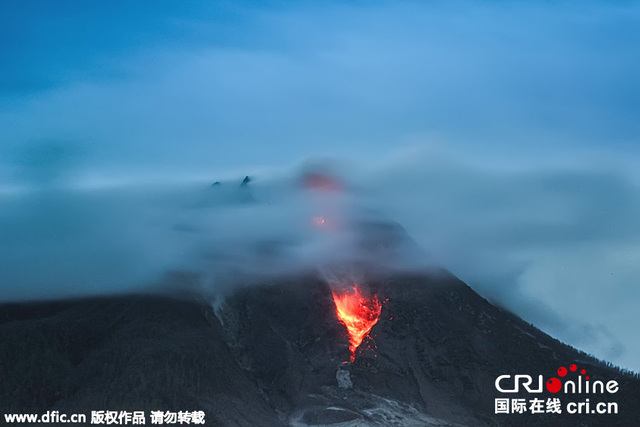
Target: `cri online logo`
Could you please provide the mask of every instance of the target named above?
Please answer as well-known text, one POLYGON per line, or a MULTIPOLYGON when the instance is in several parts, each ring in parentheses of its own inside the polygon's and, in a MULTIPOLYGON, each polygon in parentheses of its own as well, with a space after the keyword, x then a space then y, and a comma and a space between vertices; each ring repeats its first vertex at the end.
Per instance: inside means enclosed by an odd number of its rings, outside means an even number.
POLYGON ((564 394, 587 393, 604 393, 605 391, 612 394, 617 392, 619 388, 617 381, 613 380, 608 381, 606 384, 602 381, 598 380, 590 382, 590 378, 586 373, 585 369, 580 370, 576 380, 570 380, 566 378, 570 372, 577 372, 578 368, 576 364, 571 364, 568 369, 562 366, 557 369, 557 377, 551 377, 545 382, 542 375, 538 376, 537 384, 533 386, 534 380, 531 376, 520 374, 513 376, 513 380, 509 381, 512 375, 502 375, 498 377, 495 382, 495 386, 497 390, 503 393, 515 393, 519 392, 520 385, 530 393, 543 393, 543 384, 550 393, 557 393, 564 389, 564 394))

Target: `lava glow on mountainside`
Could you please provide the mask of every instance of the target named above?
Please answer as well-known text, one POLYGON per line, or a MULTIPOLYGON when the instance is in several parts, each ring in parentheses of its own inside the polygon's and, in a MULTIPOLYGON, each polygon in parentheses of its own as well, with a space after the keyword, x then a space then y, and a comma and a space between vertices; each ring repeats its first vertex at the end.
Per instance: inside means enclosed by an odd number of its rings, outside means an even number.
POLYGON ((365 296, 360 289, 356 283, 351 291, 340 292, 332 291, 337 316, 340 322, 344 324, 347 329, 350 341, 351 362, 355 361, 355 354, 356 350, 370 331, 374 325, 378 322, 382 307, 377 295, 369 297, 365 296))

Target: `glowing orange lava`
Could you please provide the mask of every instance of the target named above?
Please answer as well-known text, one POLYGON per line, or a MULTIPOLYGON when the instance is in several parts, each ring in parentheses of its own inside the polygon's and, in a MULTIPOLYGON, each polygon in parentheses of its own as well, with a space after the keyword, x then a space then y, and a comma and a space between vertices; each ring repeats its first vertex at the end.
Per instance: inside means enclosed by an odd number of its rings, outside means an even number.
POLYGON ((350 341, 350 350, 351 354, 350 361, 355 361, 355 352, 372 328, 378 321, 381 312, 382 306, 375 294, 371 297, 364 296, 356 283, 352 291, 338 292, 332 291, 337 316, 340 322, 344 324, 347 329, 350 341))

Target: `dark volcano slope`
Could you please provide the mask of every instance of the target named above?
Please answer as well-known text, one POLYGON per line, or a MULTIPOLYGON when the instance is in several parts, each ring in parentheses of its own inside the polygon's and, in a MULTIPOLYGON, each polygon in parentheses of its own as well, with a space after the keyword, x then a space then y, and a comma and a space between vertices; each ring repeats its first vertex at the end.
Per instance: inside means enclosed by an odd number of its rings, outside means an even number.
POLYGON ((328 284, 310 276, 240 289, 228 297, 216 316, 210 306, 195 299, 144 296, 104 298, 53 303, 7 305, 0 307, 0 412, 42 412, 53 408, 67 413, 97 410, 205 410, 208 425, 542 425, 640 425, 640 381, 631 375, 625 375, 549 337, 505 310, 497 309, 453 276, 445 275, 398 276, 368 281, 369 287, 385 301, 380 320, 353 363, 342 363, 350 358, 345 328, 337 321, 328 284), (506 415, 493 413, 495 397, 557 397, 545 391, 542 395, 499 395, 493 382, 501 374, 553 375, 558 367, 574 363, 587 370, 592 379, 617 379, 621 390, 613 395, 572 396, 572 400, 617 401, 620 414, 579 416, 567 414, 506 415))
POLYGON ((444 273, 439 275, 394 277, 369 282, 371 290, 387 301, 384 305, 379 323, 372 330, 368 349, 360 350, 354 363, 344 364, 349 355, 345 330, 337 321, 328 284, 310 279, 275 286, 243 289, 229 299, 221 315, 232 351, 264 389, 270 389, 271 403, 290 416, 289 421, 328 422, 338 418, 361 417, 369 423, 408 425, 454 424, 475 425, 640 425, 640 380, 607 367, 600 362, 552 338, 510 313, 490 304, 453 276, 444 273), (573 396, 571 400, 616 401, 620 405, 617 416, 555 414, 495 415, 494 398, 507 397, 538 398, 559 397, 546 391, 541 395, 502 395, 495 390, 495 379, 502 374, 521 374, 554 376, 559 366, 568 366, 573 363, 586 369, 593 380, 617 379, 621 386, 618 393, 598 399, 593 396, 573 396), (353 387, 337 388, 336 374, 343 378, 347 372, 353 387), (345 408, 344 412, 321 410, 328 407, 345 408))
POLYGON ((0 310, 0 412, 43 412, 49 409, 69 413, 86 413, 90 417, 90 410, 157 410, 186 411, 205 410, 208 425, 248 425, 275 424, 277 420, 274 410, 268 406, 261 391, 236 363, 223 339, 219 323, 208 305, 162 297, 137 296, 83 300, 61 303, 26 305, 7 305, 0 310))

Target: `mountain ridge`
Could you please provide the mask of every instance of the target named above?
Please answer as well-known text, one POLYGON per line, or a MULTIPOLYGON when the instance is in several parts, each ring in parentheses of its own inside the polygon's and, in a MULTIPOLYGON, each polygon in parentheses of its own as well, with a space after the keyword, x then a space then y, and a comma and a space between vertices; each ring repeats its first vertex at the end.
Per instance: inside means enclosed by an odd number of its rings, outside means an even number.
MULTIPOLYGON (((640 381, 552 338, 506 310, 494 306, 453 275, 443 273, 374 275, 364 279, 369 290, 385 300, 379 322, 371 329, 371 339, 358 349, 355 361, 349 364, 349 345, 344 326, 337 321, 328 281, 316 275, 292 277, 239 288, 230 292, 215 312, 207 301, 187 293, 182 296, 135 295, 0 306, 0 363, 3 367, 0 394, 3 412, 103 410, 205 410, 209 425, 548 425, 638 425, 640 419, 635 408, 640 401, 640 381), (559 366, 578 362, 595 378, 617 379, 621 390, 614 396, 620 407, 619 415, 523 414, 494 414, 494 399, 503 397, 525 397, 523 393, 506 396, 495 390, 495 378, 504 374, 552 375, 559 366)), ((544 398, 551 396, 545 389, 544 398)))

